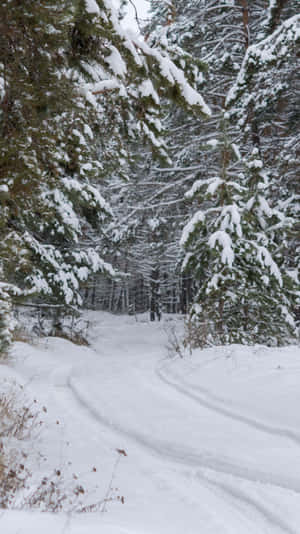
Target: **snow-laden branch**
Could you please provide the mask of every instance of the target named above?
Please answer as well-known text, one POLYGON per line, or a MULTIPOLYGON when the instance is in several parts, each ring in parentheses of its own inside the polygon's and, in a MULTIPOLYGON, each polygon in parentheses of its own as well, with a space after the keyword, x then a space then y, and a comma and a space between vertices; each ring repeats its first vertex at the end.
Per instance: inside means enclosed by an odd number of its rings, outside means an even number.
MULTIPOLYGON (((125 28, 119 23, 117 12, 110 0, 104 0, 103 2, 117 37, 122 41, 123 47, 130 51, 133 59, 138 66, 144 67, 150 81, 151 79, 151 72, 149 74, 148 59, 154 60, 158 67, 161 78, 169 85, 178 87, 182 98, 188 107, 197 108, 205 116, 211 116, 211 111, 198 91, 194 89, 187 79, 182 69, 176 66, 170 57, 168 51, 150 47, 140 34, 125 28)), ((109 90, 121 89, 120 78, 124 78, 126 71, 126 64, 119 49, 115 48, 113 42, 107 46, 111 49, 111 54, 104 60, 109 66, 112 72, 111 78, 106 80, 102 80, 93 87, 86 84, 81 91, 89 102, 93 104, 93 95, 109 90)), ((101 11, 95 0, 85 0, 86 4, 86 11, 90 14, 94 14, 100 18, 102 17, 101 11)), ((153 99, 156 104, 159 97, 153 88, 149 94, 150 86, 149 83, 146 89, 143 80, 140 92, 146 91, 153 99)))
POLYGON ((241 68, 235 83, 230 90, 226 99, 226 106, 229 110, 229 114, 233 116, 246 117, 249 106, 258 104, 262 106, 267 104, 267 98, 272 96, 283 88, 283 84, 275 88, 273 83, 265 87, 267 80, 267 74, 270 68, 276 67, 277 72, 289 58, 297 46, 300 42, 300 14, 288 19, 269 36, 258 43, 249 47, 246 54, 241 68), (251 81, 258 76, 255 85, 255 92, 251 81))

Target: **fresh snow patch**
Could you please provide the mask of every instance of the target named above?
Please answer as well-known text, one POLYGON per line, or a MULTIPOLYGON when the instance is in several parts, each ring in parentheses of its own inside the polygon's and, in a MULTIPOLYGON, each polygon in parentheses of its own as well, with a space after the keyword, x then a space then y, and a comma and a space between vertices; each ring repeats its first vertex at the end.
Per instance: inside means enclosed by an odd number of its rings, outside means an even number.
POLYGON ((223 230, 219 230, 214 232, 209 239, 208 243, 211 248, 215 248, 217 243, 222 247, 222 251, 221 258, 223 264, 227 263, 230 268, 232 267, 234 259, 234 253, 232 247, 232 242, 231 238, 227 232, 223 230))
POLYGON ((110 45, 111 53, 108 57, 105 58, 105 61, 110 67, 114 73, 114 74, 123 78, 127 72, 127 68, 125 63, 116 47, 112 45, 110 45))
MULTIPOLYGON (((81 347, 59 338, 44 338, 37 346, 15 343, 11 363, 0 366, 0 379, 12 376, 25 385, 27 394, 38 400, 40 406, 46 405, 48 411, 38 439, 32 442, 32 449, 47 456, 47 468, 66 468, 71 461, 70 473, 75 472, 87 490, 87 498, 96 501, 107 494, 118 453, 115 449, 126 450, 127 456, 121 458, 113 479, 113 484, 126 502, 109 501, 106 513, 67 514, 40 514, 36 512, 4 510, 0 517, 1 532, 8 534, 49 534, 64 532, 71 534, 196 534, 272 534, 284 532, 298 534, 300 521, 300 415, 300 347, 270 348, 260 346, 248 347, 236 345, 194 351, 183 359, 167 357, 168 330, 175 329, 180 337, 184 320, 166 315, 161 323, 149 323, 146 317, 113 316, 103 312, 86 312, 84 319, 89 322, 91 347, 81 347)), ((42 474, 46 467, 36 464, 36 470, 42 474)))
POLYGON ((86 11, 90 14, 100 15, 100 9, 96 1, 97 0, 84 0, 85 2, 86 11))

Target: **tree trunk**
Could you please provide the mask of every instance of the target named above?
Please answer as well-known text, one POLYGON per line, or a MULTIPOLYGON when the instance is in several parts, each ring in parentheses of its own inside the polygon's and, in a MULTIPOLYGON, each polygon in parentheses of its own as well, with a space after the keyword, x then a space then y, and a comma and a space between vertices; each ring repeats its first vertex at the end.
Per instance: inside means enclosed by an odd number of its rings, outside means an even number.
POLYGON ((155 321, 156 319, 160 321, 161 317, 160 302, 159 290, 160 288, 159 273, 159 269, 155 267, 152 271, 150 283, 150 319, 151 321, 155 321))

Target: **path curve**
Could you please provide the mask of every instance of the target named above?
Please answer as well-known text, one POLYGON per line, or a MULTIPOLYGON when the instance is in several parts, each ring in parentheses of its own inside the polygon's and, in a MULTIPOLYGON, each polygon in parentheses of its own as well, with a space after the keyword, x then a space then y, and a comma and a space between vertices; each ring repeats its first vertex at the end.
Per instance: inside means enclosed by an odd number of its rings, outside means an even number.
POLYGON ((240 501, 246 507, 253 509, 258 517, 262 518, 265 524, 271 525, 273 534, 277 531, 280 534, 299 534, 280 517, 257 500, 238 489, 224 482, 216 481, 212 479, 213 473, 220 473, 224 475, 229 475, 233 478, 249 482, 270 485, 283 489, 296 492, 300 494, 300 484, 296 486, 287 481, 280 480, 276 480, 263 473, 252 473, 248 470, 228 463, 222 463, 216 457, 208 459, 199 455, 193 457, 189 457, 187 452, 181 451, 170 451, 162 444, 158 445, 155 441, 150 441, 141 434, 130 431, 101 414, 99 410, 92 406, 70 375, 67 380, 67 386, 75 399, 98 423, 108 428, 116 434, 133 441, 149 453, 169 462, 183 465, 189 467, 200 469, 197 473, 200 482, 208 489, 221 491, 225 496, 225 502, 240 501))
MULTIPOLYGON (((206 408, 233 420, 238 421, 258 430, 270 435, 288 439, 300 447, 300 436, 294 431, 273 426, 236 412, 225 406, 220 406, 207 398, 208 396, 206 389, 199 386, 189 386, 189 390, 181 384, 177 380, 173 380, 164 372, 165 364, 155 370, 156 374, 161 381, 183 395, 200 405, 206 408)), ((221 399, 225 403, 225 399, 221 399)))

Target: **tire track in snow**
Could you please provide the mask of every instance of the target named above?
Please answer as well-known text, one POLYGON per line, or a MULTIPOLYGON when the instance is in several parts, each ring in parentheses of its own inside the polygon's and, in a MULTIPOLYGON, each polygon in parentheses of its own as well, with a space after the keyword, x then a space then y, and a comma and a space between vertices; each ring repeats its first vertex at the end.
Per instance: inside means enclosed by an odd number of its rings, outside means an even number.
POLYGON ((167 377, 163 370, 163 366, 155 371, 159 379, 164 383, 186 397, 200 405, 208 409, 226 417, 244 424, 250 427, 270 435, 275 436, 289 440, 298 446, 300 446, 300 436, 296 433, 290 430, 272 426, 236 412, 227 407, 220 406, 207 398, 209 395, 206 389, 200 386, 198 387, 190 386, 189 390, 184 386, 178 382, 167 377))
POLYGON ((276 528, 280 532, 286 534, 299 534, 288 525, 278 516, 252 497, 241 491, 225 483, 212 480, 210 476, 205 473, 220 473, 224 475, 228 475, 237 480, 268 485, 286 490, 293 491, 300 494, 300 485, 295 485, 290 481, 279 480, 264 473, 250 471, 249 469, 237 466, 229 462, 225 462, 211 455, 195 455, 186 450, 179 451, 175 449, 169 444, 152 441, 140 434, 131 430, 126 429, 121 425, 112 421, 99 412, 99 410, 92 406, 70 375, 67 380, 67 386, 75 399, 98 423, 124 438, 124 437, 137 444, 149 453, 169 462, 182 465, 191 468, 201 468, 204 472, 198 472, 197 476, 204 486, 209 489, 215 494, 215 489, 225 494, 231 503, 232 499, 241 501, 244 506, 252 508, 260 518, 263 518, 265 523, 271 525, 272 529, 276 528))
POLYGON ((190 467, 199 467, 207 469, 217 473, 221 473, 242 479, 251 482, 265 484, 294 492, 300 495, 300 481, 271 475, 262 471, 257 470, 255 471, 246 467, 239 466, 225 459, 223 460, 212 454, 207 452, 201 454, 197 454, 186 449, 178 449, 170 442, 156 440, 152 440, 133 430, 128 430, 120 424, 112 421, 101 413, 98 409, 91 405, 85 395, 75 383, 71 376, 67 379, 67 385, 75 398, 90 414, 94 418, 101 424, 109 428, 116 433, 127 438, 160 457, 190 467))
POLYGON ((280 517, 272 511, 271 511, 266 507, 256 498, 248 494, 240 488, 236 488, 232 485, 222 481, 222 482, 213 480, 209 477, 202 474, 199 477, 202 483, 206 483, 208 487, 214 488, 215 490, 224 494, 232 500, 241 503, 241 505, 247 509, 253 509, 257 515, 258 515, 265 521, 266 525, 272 525, 272 534, 275 534, 274 527, 279 532, 283 532, 287 534, 300 534, 289 525, 280 517))

